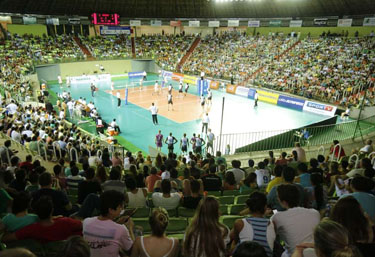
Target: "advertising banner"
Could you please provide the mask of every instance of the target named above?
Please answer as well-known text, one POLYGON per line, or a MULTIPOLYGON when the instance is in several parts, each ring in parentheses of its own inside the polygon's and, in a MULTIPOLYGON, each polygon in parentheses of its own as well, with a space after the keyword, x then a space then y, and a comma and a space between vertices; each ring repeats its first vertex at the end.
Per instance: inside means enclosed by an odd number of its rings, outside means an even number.
POLYGON ((354 20, 350 19, 338 19, 338 23, 337 26, 340 27, 351 27, 352 25, 352 21, 354 20))
POLYGON ((174 80, 178 81, 183 80, 184 76, 183 74, 175 73, 173 73, 172 76, 172 80, 174 80))
POLYGON ((59 18, 46 18, 46 24, 49 25, 59 25, 59 18))
POLYGON ((200 21, 189 21, 189 27, 200 27, 200 21))
POLYGON ((3 23, 12 23, 12 21, 11 16, 0 16, 0 22, 3 23))
POLYGON ((301 20, 291 20, 289 26, 290 27, 302 27, 302 25, 303 21, 301 20))
POLYGON ((248 27, 260 27, 260 21, 248 21, 248 27))
POLYGON ((220 27, 220 21, 209 21, 208 24, 209 27, 220 27))
POLYGON ((261 101, 271 103, 276 105, 278 101, 279 95, 279 94, 274 93, 262 90, 257 90, 259 98, 257 98, 261 101))
POLYGON ((314 19, 314 26, 327 26, 328 24, 328 19, 326 18, 316 18, 318 19, 314 19))
POLYGON ((313 102, 309 101, 305 101, 304 107, 303 110, 305 111, 323 115, 325 115, 333 117, 336 111, 337 107, 320 103, 313 102))
POLYGON ((131 33, 131 28, 128 26, 100 26, 100 35, 115 35, 126 34, 130 35, 131 33))
POLYGON ((286 107, 288 108, 297 110, 302 111, 304 106, 305 100, 297 98, 287 96, 283 95, 280 95, 278 99, 277 105, 279 106, 286 107))
POLYGON ((281 20, 270 20, 269 25, 271 27, 280 27, 281 25, 281 20))
POLYGON ((256 91, 257 90, 250 88, 248 92, 248 96, 246 96, 250 99, 254 99, 254 96, 256 91))
POLYGON ((141 26, 141 20, 130 20, 130 26, 134 26, 132 27, 137 26, 141 26))
POLYGON ((364 19, 363 26, 375 26, 375 17, 367 17, 365 18, 364 19))
POLYGON ((162 26, 162 21, 160 20, 151 20, 150 25, 153 26, 162 26))
POLYGON ((162 74, 162 77, 166 77, 168 79, 172 79, 173 72, 168 71, 164 71, 164 69, 161 74, 162 74))
POLYGON ((37 22, 37 18, 35 17, 23 17, 23 23, 26 25, 32 24, 36 24, 37 22))
POLYGON ((81 24, 81 22, 80 18, 69 18, 68 21, 69 24, 73 25, 77 25, 81 24))
POLYGON ((239 20, 228 20, 228 27, 238 27, 239 25, 239 20))
POLYGON ((249 88, 244 87, 240 86, 239 85, 236 89, 236 90, 235 94, 238 95, 246 97, 248 97, 249 88))
POLYGON ((181 25, 181 21, 170 21, 170 26, 175 27, 180 27, 181 25))
POLYGON ((217 89, 215 90, 219 89, 220 85, 220 83, 216 81, 210 81, 209 85, 211 89, 217 89))
POLYGON ((231 94, 235 94, 236 92, 237 85, 236 87, 236 85, 226 84, 226 92, 231 94))
POLYGON ((197 78, 193 76, 184 75, 183 77, 183 81, 184 83, 188 83, 192 85, 196 85, 197 83, 197 78))
POLYGON ((146 72, 144 71, 140 71, 138 72, 128 72, 128 76, 129 80, 134 79, 139 79, 143 78, 144 74, 146 74, 146 72))

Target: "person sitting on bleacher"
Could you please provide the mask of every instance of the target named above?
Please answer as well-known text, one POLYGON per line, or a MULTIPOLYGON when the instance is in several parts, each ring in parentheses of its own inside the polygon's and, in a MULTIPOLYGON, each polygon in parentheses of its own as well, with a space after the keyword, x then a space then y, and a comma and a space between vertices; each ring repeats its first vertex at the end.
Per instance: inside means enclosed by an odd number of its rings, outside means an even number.
POLYGON ((128 208, 142 208, 146 207, 147 195, 147 190, 144 188, 138 188, 137 185, 136 180, 132 177, 130 176, 126 178, 125 182, 127 189, 126 197, 126 201, 128 206, 128 208))
POLYGON ((185 195, 182 200, 182 205, 186 208, 192 209, 196 209, 198 206, 202 198, 202 195, 200 194, 201 184, 196 180, 192 180, 191 179, 190 184, 191 195, 185 195))
POLYGON ((177 238, 171 238, 166 236, 165 231, 167 229, 169 221, 168 212, 162 208, 158 208, 153 210, 151 215, 149 219, 150 226, 152 231, 151 235, 146 237, 142 236, 137 238, 134 243, 132 251, 131 257, 152 256, 174 257, 179 255, 179 242, 177 238))
POLYGON ((78 204, 82 204, 87 195, 91 193, 98 194, 100 194, 102 190, 100 185, 98 181, 94 179, 95 173, 94 169, 90 167, 86 171, 86 175, 85 177, 86 179, 82 181, 78 184, 78 204))
POLYGON ((232 160, 231 165, 232 163, 232 169, 227 170, 227 172, 232 172, 234 175, 236 183, 236 185, 239 185, 240 181, 245 177, 245 173, 241 168, 240 170, 241 162, 238 160, 232 160))
POLYGON ((42 188, 32 194, 32 203, 36 203, 42 196, 48 196, 52 199, 53 205, 53 214, 54 216, 59 215, 67 215, 72 208, 72 206, 68 199, 66 194, 63 192, 58 190, 52 189, 52 186, 53 182, 51 174, 47 172, 43 172, 39 177, 39 183, 41 187, 42 188))
POLYGON ((222 180, 217 174, 216 176, 217 166, 215 165, 211 165, 209 168, 209 174, 202 176, 202 180, 204 187, 204 191, 221 191, 222 189, 222 180))
POLYGON ((161 193, 155 191, 152 195, 152 200, 155 207, 162 207, 168 210, 176 209, 178 206, 180 202, 181 198, 181 194, 179 193, 171 193, 171 183, 169 179, 163 179, 161 183, 161 193))
POLYGON ((79 171, 78 167, 74 166, 70 169, 71 175, 68 176, 66 180, 67 186, 69 189, 78 190, 79 183, 85 180, 85 178, 79 175, 79 171))
POLYGON ((252 217, 236 220, 236 221, 230 235, 231 235, 231 240, 234 240, 234 243, 238 244, 245 241, 254 241, 258 243, 263 246, 269 257, 273 257, 273 250, 275 238, 276 238, 274 226, 268 219, 264 217, 267 207, 267 199, 264 193, 258 192, 253 192, 250 196, 246 203, 252 217))
POLYGON ((3 242, 9 242, 17 240, 32 239, 40 241, 44 243, 55 241, 60 241, 65 240, 74 235, 82 235, 82 225, 81 221, 70 218, 64 217, 57 217, 55 218, 52 216, 54 212, 53 203, 50 197, 44 196, 39 198, 34 205, 34 209, 39 218, 39 222, 32 224, 20 229, 13 233, 3 235, 3 242))
POLYGON ((117 191, 121 193, 125 193, 126 187, 125 183, 121 181, 121 169, 118 167, 112 167, 110 174, 109 180, 105 181, 102 185, 102 188, 104 192, 106 191, 113 190, 117 191))

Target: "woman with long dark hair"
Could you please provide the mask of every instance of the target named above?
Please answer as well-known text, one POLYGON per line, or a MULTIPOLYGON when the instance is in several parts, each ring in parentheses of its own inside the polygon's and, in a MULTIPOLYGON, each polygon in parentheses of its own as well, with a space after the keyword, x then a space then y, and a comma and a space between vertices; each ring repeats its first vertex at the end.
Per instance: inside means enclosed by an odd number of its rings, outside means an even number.
POLYGON ((222 257, 226 256, 226 244, 229 243, 229 228, 219 222, 219 202, 213 197, 207 197, 202 199, 191 223, 187 229, 185 235, 186 235, 184 243, 184 256, 195 257, 222 257))

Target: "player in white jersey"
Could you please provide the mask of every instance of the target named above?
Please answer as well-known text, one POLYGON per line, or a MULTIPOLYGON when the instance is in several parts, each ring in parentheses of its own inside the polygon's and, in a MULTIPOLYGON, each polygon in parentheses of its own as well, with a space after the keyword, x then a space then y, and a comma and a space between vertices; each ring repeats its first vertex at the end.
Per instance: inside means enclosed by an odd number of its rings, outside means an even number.
POLYGON ((173 97, 171 93, 169 93, 167 98, 168 100, 168 112, 169 110, 169 105, 171 105, 172 106, 172 110, 173 112, 173 97))
POLYGON ((114 89, 114 82, 112 80, 111 85, 111 93, 113 93, 114 89))
POLYGON ((180 82, 179 87, 179 92, 178 90, 179 94, 179 97, 183 97, 180 95, 182 95, 183 91, 183 86, 182 82, 180 82))
POLYGON ((182 153, 186 155, 187 154, 187 150, 189 146, 189 140, 186 136, 186 133, 184 133, 184 134, 180 141, 180 146, 182 153))
POLYGON ((59 75, 57 78, 58 82, 60 86, 61 88, 62 86, 62 82, 63 84, 62 77, 59 75))
POLYGON ((168 94, 171 94, 172 92, 173 87, 172 84, 169 84, 168 89, 168 94))
POLYGON ((211 105, 212 103, 212 93, 210 89, 209 87, 207 93, 208 93, 207 100, 207 105, 211 105))
POLYGON ((213 154, 214 154, 213 147, 213 143, 215 139, 215 135, 212 133, 211 129, 208 129, 207 140, 206 151, 207 153, 210 152, 209 149, 211 149, 211 152, 213 154))
POLYGON ((159 94, 159 88, 158 81, 156 81, 154 87, 154 93, 151 95, 158 94, 159 94))
POLYGON ((144 82, 143 76, 140 81, 139 87, 140 91, 143 89, 143 80, 144 82))
POLYGON ((185 91, 184 95, 185 97, 188 92, 189 86, 189 85, 187 82, 185 85, 185 91))
POLYGON ((204 110, 205 106, 205 100, 206 102, 204 95, 202 94, 200 98, 200 101, 202 109, 204 110))

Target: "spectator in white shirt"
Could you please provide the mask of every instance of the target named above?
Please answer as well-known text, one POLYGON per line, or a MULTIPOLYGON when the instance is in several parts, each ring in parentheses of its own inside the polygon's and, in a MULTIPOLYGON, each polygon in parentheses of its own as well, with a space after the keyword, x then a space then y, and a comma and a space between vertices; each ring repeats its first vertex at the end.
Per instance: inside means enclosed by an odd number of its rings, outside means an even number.
POLYGON ((114 118, 110 125, 113 129, 114 127, 114 130, 119 132, 120 134, 121 132, 121 131, 119 127, 116 122, 116 118, 115 120, 114 118))
POLYGON ((161 183, 161 193, 157 192, 153 193, 152 196, 152 200, 155 207, 161 207, 167 209, 165 210, 169 210, 176 209, 177 208, 179 204, 181 199, 181 195, 178 193, 171 193, 171 184, 170 180, 166 179, 163 179, 161 183))
POLYGON ((210 120, 207 112, 202 119, 202 132, 203 134, 205 128, 205 133, 207 134, 208 127, 210 120))
POLYGON ((373 141, 369 139, 366 141, 366 145, 360 149, 360 153, 365 153, 367 154, 373 152, 372 142, 373 141))
POLYGON ((245 176, 245 172, 244 171, 240 169, 241 163, 241 162, 237 160, 233 160, 231 163, 232 165, 232 169, 231 169, 226 172, 232 172, 234 175, 237 186, 245 176))
POLYGON ((12 100, 11 103, 6 106, 6 108, 8 111, 8 113, 13 115, 14 114, 17 112, 18 107, 14 102, 14 100, 12 100))
POLYGON ((259 162, 258 165, 258 169, 254 171, 257 176, 257 181, 258 187, 266 187, 268 184, 270 180, 270 174, 269 170, 265 168, 265 163, 263 162, 259 162))

